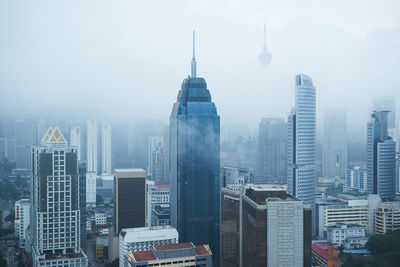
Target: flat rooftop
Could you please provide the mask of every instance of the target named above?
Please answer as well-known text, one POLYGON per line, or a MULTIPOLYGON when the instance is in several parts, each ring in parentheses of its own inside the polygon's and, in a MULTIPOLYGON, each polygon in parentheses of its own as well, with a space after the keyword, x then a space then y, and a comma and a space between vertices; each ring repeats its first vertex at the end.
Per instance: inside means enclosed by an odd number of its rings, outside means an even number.
POLYGON ((252 190, 257 191, 286 191, 286 187, 287 186, 276 183, 265 183, 261 184, 249 184, 249 186, 252 190))
POLYGON ((116 176, 118 178, 145 178, 146 176, 146 171, 143 169, 114 169, 114 176, 116 176))

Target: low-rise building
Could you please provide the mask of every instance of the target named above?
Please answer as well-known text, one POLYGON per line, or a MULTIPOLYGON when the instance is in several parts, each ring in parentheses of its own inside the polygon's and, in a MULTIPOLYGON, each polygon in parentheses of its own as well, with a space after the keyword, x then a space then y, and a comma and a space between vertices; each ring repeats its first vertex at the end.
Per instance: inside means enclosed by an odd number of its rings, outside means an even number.
POLYGON ((161 226, 170 225, 170 205, 168 204, 155 204, 152 210, 152 225, 155 226, 161 226))
POLYGON ((103 213, 95 213, 95 219, 94 217, 95 225, 98 226, 103 226, 107 224, 107 222, 106 215, 103 213))
POLYGON ((165 266, 195 266, 212 267, 212 253, 208 245, 201 245, 195 246, 191 243, 184 243, 161 245, 154 245, 150 247, 150 250, 144 251, 130 252, 125 255, 127 264, 126 267, 130 267, 165 266))
POLYGON ((104 236, 104 235, 96 238, 96 247, 95 249, 96 261, 97 259, 106 258, 104 259, 108 258, 108 236, 104 236))
POLYGON ((355 224, 336 224, 338 225, 328 227, 327 234, 327 240, 332 244, 337 247, 342 246, 347 249, 354 248, 363 248, 368 240, 366 236, 366 227, 355 224))
POLYGON ((378 208, 375 212, 375 233, 378 234, 383 234, 387 232, 388 231, 393 231, 399 229, 400 229, 400 212, 399 207, 395 206, 384 205, 379 207, 378 208))
POLYGON ((176 229, 170 226, 161 226, 157 227, 148 227, 134 228, 122 229, 119 235, 119 266, 125 266, 125 254, 129 252, 142 251, 150 250, 153 245, 174 244, 179 242, 179 237, 178 233, 176 229))
POLYGON ((336 267, 337 267, 337 250, 336 253, 336 257, 333 249, 329 247, 326 249, 323 247, 312 245, 312 251, 313 259, 319 266, 336 267))

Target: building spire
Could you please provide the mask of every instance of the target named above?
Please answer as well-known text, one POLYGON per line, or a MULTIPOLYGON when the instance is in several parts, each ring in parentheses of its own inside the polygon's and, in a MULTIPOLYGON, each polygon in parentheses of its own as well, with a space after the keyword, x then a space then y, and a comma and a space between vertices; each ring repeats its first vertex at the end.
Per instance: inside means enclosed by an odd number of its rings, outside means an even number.
POLYGON ((264 24, 264 47, 266 47, 266 24, 264 24))
POLYGON ((196 77, 196 67, 195 50, 195 31, 193 31, 193 52, 191 64, 191 77, 194 78, 196 77))

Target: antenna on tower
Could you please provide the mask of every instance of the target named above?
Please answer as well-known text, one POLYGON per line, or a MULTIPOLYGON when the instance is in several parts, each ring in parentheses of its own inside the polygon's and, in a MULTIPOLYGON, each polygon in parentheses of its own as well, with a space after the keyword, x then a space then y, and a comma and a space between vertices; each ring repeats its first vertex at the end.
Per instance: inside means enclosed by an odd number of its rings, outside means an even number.
POLYGON ((193 31, 193 52, 191 64, 191 77, 194 78, 196 77, 196 67, 195 50, 195 31, 193 31))

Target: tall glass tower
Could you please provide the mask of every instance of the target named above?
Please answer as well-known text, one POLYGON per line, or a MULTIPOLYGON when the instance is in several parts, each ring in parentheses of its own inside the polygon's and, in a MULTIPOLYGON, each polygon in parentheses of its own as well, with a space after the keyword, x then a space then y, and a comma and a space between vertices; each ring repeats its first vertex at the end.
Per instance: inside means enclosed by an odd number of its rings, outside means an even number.
POLYGON ((170 192, 171 214, 171 225, 178 230, 181 243, 192 241, 195 245, 210 244, 213 256, 213 261, 219 267, 220 233, 220 181, 219 177, 220 159, 220 121, 215 104, 211 101, 211 97, 204 78, 196 77, 196 62, 194 52, 194 32, 193 35, 193 55, 191 67, 191 76, 183 80, 176 102, 173 107, 170 118, 170 192))
POLYGON ((371 194, 378 194, 384 201, 392 199, 395 195, 395 143, 388 134, 388 115, 389 111, 374 111, 371 116, 371 120, 368 124, 367 137, 367 191, 371 194))
MULTIPOLYGON (((316 90, 310 77, 304 74, 296 75, 296 98, 295 107, 292 112, 288 117, 288 141, 287 146, 288 168, 288 176, 287 180, 288 186, 288 193, 312 205, 313 209, 313 227, 315 224, 315 187, 316 183, 315 170, 315 149, 316 127, 316 90)), ((312 228, 314 234, 315 227, 312 228)))

